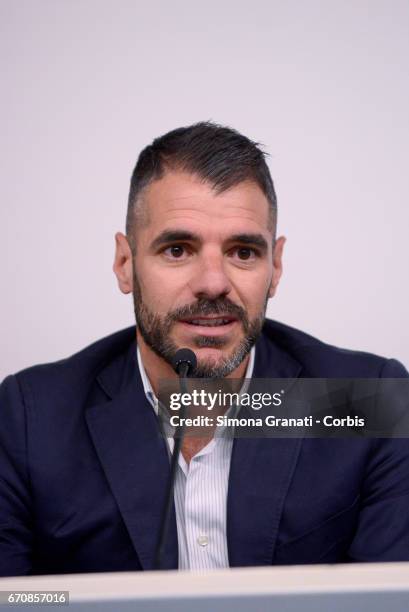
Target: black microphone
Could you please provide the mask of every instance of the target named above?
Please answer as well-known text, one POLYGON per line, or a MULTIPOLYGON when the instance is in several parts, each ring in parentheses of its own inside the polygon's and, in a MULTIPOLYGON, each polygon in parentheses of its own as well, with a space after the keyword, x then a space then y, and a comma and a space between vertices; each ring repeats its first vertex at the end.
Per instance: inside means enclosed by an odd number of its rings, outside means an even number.
MULTIPOLYGON (((176 474, 183 439, 184 429, 184 424, 177 429, 178 436, 174 435, 174 447, 171 460, 170 473, 161 520, 159 533, 155 552, 154 563, 154 569, 161 569, 163 555, 167 537, 170 515, 172 507, 176 474)), ((180 388, 182 393, 187 392, 186 381, 184 380, 196 370, 197 360, 195 353, 191 350, 187 348, 182 348, 177 351, 172 360, 172 366, 178 375, 180 383, 180 388)), ((180 410, 180 418, 184 420, 186 409, 183 404, 180 410)))
POLYGON ((180 378, 186 378, 196 369, 197 363, 197 359, 195 353, 191 350, 187 348, 182 348, 177 351, 174 356, 172 360, 172 366, 180 378))

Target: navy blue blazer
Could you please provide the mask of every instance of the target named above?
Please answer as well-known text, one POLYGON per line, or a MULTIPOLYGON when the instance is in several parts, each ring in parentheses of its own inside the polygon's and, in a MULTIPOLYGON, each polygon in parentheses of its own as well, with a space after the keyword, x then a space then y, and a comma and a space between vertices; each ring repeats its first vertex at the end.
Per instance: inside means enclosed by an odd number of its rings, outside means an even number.
MULTIPOLYGON (((36 366, 5 379, 0 389, 0 575, 145 570, 151 569, 169 470, 165 441, 159 434, 157 419, 144 394, 136 360, 135 328, 130 328, 103 339, 68 359, 51 364, 36 366)), ((409 441, 405 439, 239 439, 234 440, 227 500, 227 540, 230 566, 409 560, 409 441)), ((254 377, 405 377, 409 375, 399 362, 364 353, 341 350, 327 345, 303 333, 273 321, 266 321, 256 351, 254 377)), ((174 510, 163 565, 169 569, 178 567, 177 531, 174 510)))

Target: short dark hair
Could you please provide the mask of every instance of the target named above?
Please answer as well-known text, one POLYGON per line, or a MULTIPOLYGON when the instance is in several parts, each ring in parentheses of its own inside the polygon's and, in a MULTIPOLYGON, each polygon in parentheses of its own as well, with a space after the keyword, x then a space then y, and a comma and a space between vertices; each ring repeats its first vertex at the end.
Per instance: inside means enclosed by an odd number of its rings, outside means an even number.
POLYGON ((210 183, 218 194, 245 180, 251 180, 258 184, 270 204, 270 226, 275 229, 277 209, 277 199, 272 179, 265 159, 266 154, 258 144, 233 129, 210 122, 201 122, 188 126, 175 129, 157 138, 141 152, 131 178, 126 223, 126 231, 132 245, 136 206, 141 192, 153 181, 161 178, 167 170, 180 170, 189 172, 210 183))

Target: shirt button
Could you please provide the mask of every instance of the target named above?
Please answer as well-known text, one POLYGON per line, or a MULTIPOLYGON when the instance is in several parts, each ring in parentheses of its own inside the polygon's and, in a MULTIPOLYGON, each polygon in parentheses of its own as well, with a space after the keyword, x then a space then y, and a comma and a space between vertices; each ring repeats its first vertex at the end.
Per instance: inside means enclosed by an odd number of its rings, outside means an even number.
POLYGON ((204 547, 208 545, 208 537, 205 535, 201 535, 197 537, 197 542, 200 546, 204 547))

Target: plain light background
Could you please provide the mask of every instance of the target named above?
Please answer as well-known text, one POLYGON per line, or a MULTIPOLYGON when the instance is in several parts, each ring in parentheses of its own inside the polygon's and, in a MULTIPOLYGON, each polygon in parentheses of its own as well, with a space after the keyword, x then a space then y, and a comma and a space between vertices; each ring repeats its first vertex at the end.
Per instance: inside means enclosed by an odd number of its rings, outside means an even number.
POLYGON ((0 378, 31 364, 61 359, 103 336, 133 323, 132 298, 119 293, 112 270, 115 231, 124 229, 129 178, 139 151, 155 137, 173 128, 208 118, 231 126, 265 145, 279 200, 279 232, 287 236, 285 271, 277 297, 270 301, 268 315, 339 346, 396 357, 409 365, 408 327, 409 131, 409 2, 401 0, 211 1, 141 2, 137 0, 0 0, 2 97, 1 204, 1 333, 0 378))

